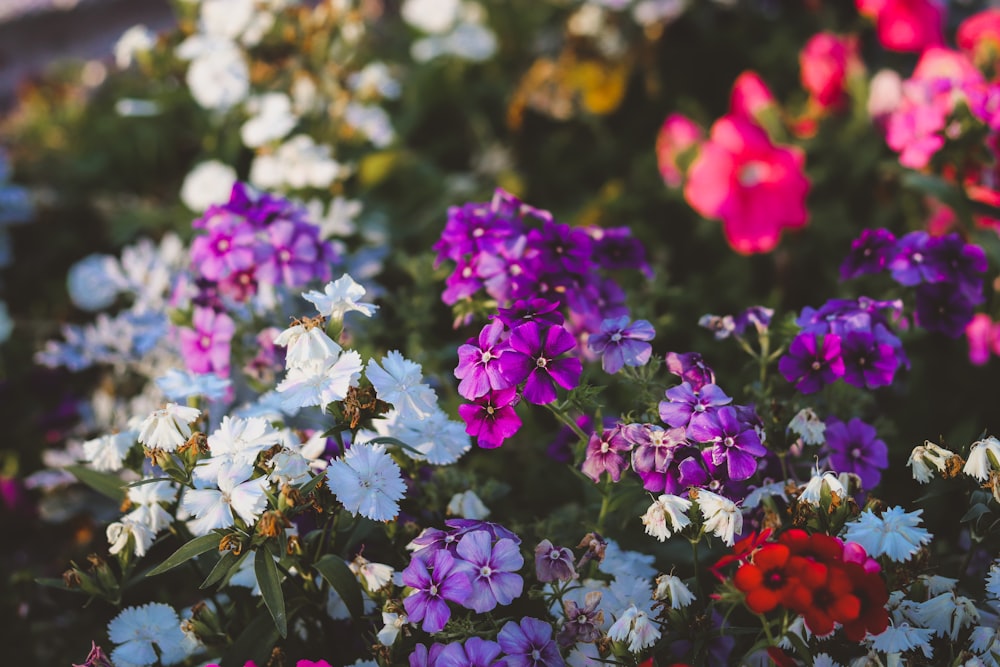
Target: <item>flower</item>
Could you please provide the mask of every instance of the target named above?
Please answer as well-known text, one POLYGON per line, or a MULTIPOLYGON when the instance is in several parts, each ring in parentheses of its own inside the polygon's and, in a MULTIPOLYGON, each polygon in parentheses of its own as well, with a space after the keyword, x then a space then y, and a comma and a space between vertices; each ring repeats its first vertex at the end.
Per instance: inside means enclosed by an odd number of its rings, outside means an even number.
POLYGON ((694 595, 681 579, 671 574, 662 574, 657 576, 656 581, 656 588, 652 597, 657 600, 669 600, 671 609, 679 609, 687 607, 696 599, 694 595))
POLYGON ((577 386, 582 372, 582 362, 576 357, 559 357, 576 347, 576 342, 572 335, 563 326, 553 325, 543 329, 534 322, 528 322, 514 329, 509 340, 510 351, 503 357, 503 375, 509 383, 516 384, 525 381, 523 393, 525 400, 536 405, 542 405, 553 402, 557 397, 555 385, 570 390, 577 386))
POLYGON ((900 624, 887 627, 883 632, 873 637, 872 642, 872 648, 890 654, 897 654, 916 649, 920 649, 926 658, 932 658, 933 650, 930 644, 934 634, 932 630, 914 627, 905 622, 900 624))
POLYGON ((662 542, 674 532, 678 532, 691 523, 686 513, 691 508, 691 501, 674 495, 663 494, 656 499, 641 518, 647 534, 655 537, 662 542), (669 526, 666 524, 669 518, 669 526))
POLYGON ((202 396, 211 401, 217 401, 225 397, 229 391, 232 383, 228 378, 223 378, 211 373, 196 373, 172 368, 156 380, 156 385, 170 401, 178 401, 193 397, 202 396))
POLYGON ((458 410, 459 414, 466 423, 465 431, 468 435, 475 436, 480 447, 487 448, 499 447, 505 440, 513 435, 520 429, 522 422, 516 413, 514 408, 518 399, 516 388, 510 387, 505 389, 493 390, 475 399, 473 403, 459 405, 458 410))
POLYGON ((680 187, 683 183, 685 165, 681 164, 682 160, 688 156, 692 157, 703 138, 704 132, 702 128, 693 121, 681 114, 673 113, 666 118, 657 135, 656 146, 657 161, 661 175, 668 187, 675 188, 680 187))
POLYGON ((394 406, 403 418, 417 418, 428 415, 437 405, 437 397, 433 390, 423 382, 422 369, 420 365, 403 357, 399 351, 392 350, 382 360, 382 367, 372 358, 367 364, 365 374, 375 389, 378 398, 394 406))
POLYGON ((346 397, 350 387, 356 386, 363 367, 360 355, 355 351, 349 351, 336 357, 328 357, 322 361, 310 361, 302 366, 289 368, 285 378, 276 386, 276 391, 282 394, 282 406, 286 411, 309 406, 320 406, 324 411, 329 403, 342 400, 346 397))
POLYGON ((944 10, 939 0, 855 0, 859 13, 875 20, 877 37, 884 48, 892 51, 905 52, 920 52, 926 49, 944 43, 942 32, 944 20, 944 10))
POLYGON ((174 403, 169 403, 162 409, 156 410, 143 420, 139 427, 138 441, 150 449, 159 449, 165 451, 174 451, 191 437, 192 433, 189 425, 200 417, 201 411, 191 407, 181 406, 174 403))
POLYGON ((529 617, 524 617, 519 622, 509 621, 498 632, 497 640, 505 654, 508 667, 563 667, 565 663, 552 636, 552 626, 544 621, 529 617))
POLYGON ((72 665, 72 667, 114 667, 107 655, 104 652, 96 643, 92 641, 92 647, 83 665, 72 665))
POLYGON ((808 483, 804 487, 799 497, 799 501, 815 506, 820 507, 823 487, 825 486, 831 495, 842 500, 847 495, 843 485, 834 473, 828 471, 820 474, 818 470, 814 470, 813 474, 808 483))
POLYGON ((1000 469, 1000 443, 994 435, 972 444, 963 472, 981 482, 987 481, 990 477, 991 471, 1000 469))
POLYGON ((110 523, 106 530, 106 535, 109 545, 109 552, 113 555, 120 553, 131 544, 134 550, 135 555, 140 557, 144 556, 151 545, 155 537, 153 530, 145 523, 134 518, 126 516, 119 522, 110 523))
POLYGON ((182 507, 197 518, 189 522, 192 532, 200 535, 207 534, 215 529, 234 526, 234 513, 240 517, 248 526, 252 526, 263 511, 268 502, 265 493, 267 478, 248 479, 244 471, 235 470, 228 474, 221 474, 218 479, 218 489, 197 489, 189 490, 183 495, 182 507))
POLYGON ((628 451, 633 448, 620 428, 605 429, 600 436, 596 432, 591 435, 586 450, 584 462, 581 469, 583 473, 595 482, 599 482, 602 474, 606 471, 614 482, 618 482, 628 463, 620 453, 628 451))
POLYGON ((803 408, 793 417, 788 426, 789 430, 801 436, 803 443, 807 445, 822 445, 825 441, 825 437, 826 423, 820 419, 811 408, 803 408))
POLYGON ((691 497, 697 501, 704 520, 705 530, 711 532, 722 539, 725 544, 732 546, 735 541, 735 535, 742 532, 743 524, 743 515, 737 506, 732 500, 703 489, 692 492, 691 497))
POLYGON ((453 375, 460 380, 458 388, 459 394, 469 400, 474 400, 485 395, 492 390, 496 391, 510 387, 513 383, 506 378, 501 363, 501 357, 510 350, 504 338, 505 324, 499 319, 495 319, 481 330, 477 340, 473 339, 459 347, 457 352, 459 361, 453 375))
POLYGON ((755 428, 739 418, 736 408, 728 405, 719 408, 705 420, 695 422, 694 419, 688 430, 690 438, 701 443, 712 443, 711 460, 713 465, 720 466, 725 463, 729 478, 734 481, 749 479, 756 472, 758 459, 767 453, 755 428))
POLYGON ((453 495, 447 505, 447 513, 451 515, 458 516, 463 518, 480 520, 489 517, 490 511, 472 489, 453 495))
POLYGON ((838 473, 851 473, 857 475, 864 489, 869 490, 877 486, 881 479, 881 471, 889 468, 888 448, 884 441, 877 439, 875 428, 857 418, 853 418, 846 424, 831 416, 827 421, 825 451, 829 452, 827 461, 830 468, 838 473))
POLYGON ((308 327, 302 324, 295 324, 279 333, 273 340, 274 345, 286 347, 285 363, 287 369, 304 367, 309 365, 313 362, 324 362, 329 358, 337 359, 343 350, 341 346, 330 338, 321 327, 317 326, 308 327))
POLYGON ((602 636, 601 629, 604 619, 604 612, 598 608, 603 596, 602 591, 592 590, 586 593, 582 605, 571 599, 563 598, 563 608, 565 620, 556 638, 559 645, 565 648, 577 643, 594 642, 598 641, 602 636))
POLYGON ((841 355, 841 340, 839 336, 832 334, 823 335, 810 333, 803 333, 795 337, 789 347, 788 353, 779 358, 778 368, 787 381, 794 383, 797 390, 804 394, 814 393, 826 385, 831 384, 838 378, 843 376, 845 371, 844 361, 841 355))
POLYGON ((95 470, 103 472, 114 472, 122 469, 124 459, 135 443, 138 433, 134 431, 123 431, 118 433, 103 435, 95 439, 89 440, 83 443, 83 452, 86 459, 95 470))
POLYGON ((651 622, 647 613, 638 609, 635 605, 631 605, 625 610, 608 631, 608 638, 622 642, 629 640, 628 649, 635 653, 653 644, 661 635, 658 627, 651 622))
POLYGON ((630 325, 628 316, 606 319, 602 322, 600 332, 589 335, 587 344, 590 351, 602 356, 602 367, 608 374, 616 374, 624 365, 641 366, 648 363, 653 347, 647 342, 655 337, 655 332, 651 324, 645 320, 638 320, 630 325))
POLYGON ((534 551, 535 557, 535 570, 538 581, 545 583, 557 580, 564 581, 570 581, 577 577, 574 565, 574 557, 572 551, 565 547, 558 547, 552 544, 548 539, 544 539, 536 547, 534 551))
POLYGON ((445 646, 434 663, 435 667, 498 667, 504 664, 504 660, 496 660, 501 652, 500 644, 474 636, 466 639, 464 643, 454 642, 445 646))
POLYGON ((226 201, 237 179, 237 173, 232 167, 216 160, 211 160, 198 164, 188 173, 183 182, 179 196, 184 205, 193 212, 201 213, 213 205, 226 201))
POLYGON ((850 251, 840 267, 841 280, 848 280, 862 275, 877 274, 887 268, 889 261, 895 256, 897 239, 889 230, 882 228, 875 229, 865 229, 852 243, 850 251))
POLYGON ((366 293, 364 287, 354 281, 350 275, 344 274, 338 279, 327 284, 323 292, 311 291, 303 294, 303 298, 314 304, 319 314, 336 321, 341 321, 347 312, 355 311, 359 312, 367 317, 371 317, 379 306, 358 301, 366 293))
POLYGON ((873 557, 885 555, 891 560, 898 562, 908 561, 924 545, 930 542, 931 536, 926 529, 919 527, 922 508, 908 513, 898 506, 884 510, 881 518, 869 510, 864 511, 855 522, 848 523, 845 528, 844 538, 849 541, 858 543, 873 557))
POLYGON ((442 549, 434 552, 426 560, 415 554, 402 573, 403 584, 415 590, 402 601, 409 620, 415 623, 423 621, 422 627, 424 631, 431 633, 437 632, 444 628, 451 614, 447 601, 463 604, 473 592, 469 575, 471 567, 462 561, 455 559, 449 551, 442 549))
POLYGON ((804 153, 798 148, 773 145, 763 129, 746 118, 729 115, 721 118, 713 125, 709 139, 702 144, 700 152, 690 168, 684 190, 685 197, 690 205, 703 216, 722 220, 727 241, 736 251, 745 254, 768 252, 774 249, 784 228, 797 228, 805 225, 808 217, 805 201, 809 188, 809 182, 804 173, 804 153))
POLYGON ((131 667, 152 665, 161 660, 166 665, 177 664, 187 656, 186 642, 177 613, 169 605, 161 603, 150 603, 137 607, 129 607, 121 611, 108 625, 109 640, 119 645, 110 653, 114 664, 120 667, 131 667))
POLYGON ((399 467, 381 444, 355 443, 344 456, 331 462, 326 472, 328 486, 347 510, 354 514, 359 514, 376 521, 388 521, 394 519, 399 512, 398 501, 405 495, 406 487, 399 467))
POLYGON ((458 543, 457 550, 458 556, 474 568, 470 571, 471 594, 461 604, 479 613, 490 611, 499 604, 507 605, 520 596, 523 588, 523 579, 516 573, 524 565, 524 560, 514 542, 507 538, 501 538, 494 543, 486 530, 476 530, 465 534, 458 543))
POLYGON ((822 32, 811 37, 799 54, 801 80, 804 88, 809 92, 811 100, 822 110, 841 107, 845 104, 847 93, 847 78, 853 70, 858 69, 860 63, 857 52, 857 38, 844 37, 828 32, 822 32))
POLYGON ((392 646, 398 636, 404 625, 408 624, 408 617, 404 614, 399 614, 386 612, 382 612, 383 627, 377 634, 377 638, 380 644, 384 646, 392 646))

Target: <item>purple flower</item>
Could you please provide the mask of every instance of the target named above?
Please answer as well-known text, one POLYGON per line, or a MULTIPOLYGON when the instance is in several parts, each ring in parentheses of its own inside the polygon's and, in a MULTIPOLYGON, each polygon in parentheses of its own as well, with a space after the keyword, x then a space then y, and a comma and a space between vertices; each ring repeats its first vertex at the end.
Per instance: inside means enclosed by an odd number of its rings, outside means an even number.
POLYGON ((587 593, 582 607, 572 600, 564 600, 563 605, 565 616, 565 621, 557 636, 557 643, 566 649, 576 643, 590 643, 598 641, 601 637, 600 627, 603 623, 604 615, 603 611, 597 608, 603 596, 601 591, 591 591, 587 593))
POLYGON ((475 400, 473 404, 463 404, 458 407, 459 414, 466 423, 466 433, 476 437, 479 446, 485 448, 495 448, 501 446, 504 440, 515 434, 523 423, 514 410, 517 400, 516 388, 512 388, 491 391, 475 400))
POLYGON ((885 228, 863 230, 860 236, 852 242, 851 249, 840 268, 841 280, 848 280, 863 275, 878 273, 885 269, 890 259, 895 253, 896 237, 885 228))
POLYGON ((716 408, 731 403, 732 398, 728 396, 716 384, 706 384, 696 390, 687 381, 682 384, 668 389, 665 394, 668 401, 660 401, 659 406, 659 414, 663 422, 674 427, 691 428, 694 424, 704 422, 716 408))
POLYGON ((429 649, 423 644, 417 644, 414 648, 409 657, 409 667, 438 667, 438 661, 445 650, 446 646, 435 642, 429 649))
POLYGON ((634 444, 631 460, 633 468, 643 481, 643 488, 654 493, 678 494, 689 486, 698 486, 709 479, 701 467, 699 452, 687 439, 684 428, 676 428, 665 430, 660 426, 649 424, 633 424, 625 427, 624 432, 628 441, 634 444))
POLYGON ((438 266, 447 259, 458 262, 463 256, 481 252, 494 253, 503 242, 521 231, 521 224, 514 214, 499 211, 489 204, 477 203, 469 203, 459 207, 453 207, 448 210, 448 218, 440 239, 432 248, 439 253, 434 266, 438 266))
POLYGON ((923 282, 935 282, 936 268, 933 262, 927 261, 933 241, 929 234, 925 231, 914 231, 900 238, 896 246, 895 255, 888 264, 894 280, 903 286, 913 286, 923 282))
POLYGON ((504 377, 511 385, 525 381, 523 395, 528 402, 541 405, 554 401, 557 397, 555 383, 568 390, 576 387, 582 372, 582 364, 578 358, 572 357, 558 358, 575 347, 575 338, 562 326, 551 326, 543 330, 536 322, 528 322, 513 331, 508 341, 511 349, 502 360, 504 377))
POLYGON ((253 227, 240 217, 224 212, 220 212, 210 218, 206 216, 207 221, 205 226, 209 234, 194 238, 191 247, 191 262, 201 276, 217 282, 233 272, 249 268, 266 257, 266 249, 257 244, 253 227))
POLYGON ((511 329, 528 322, 546 323, 552 325, 562 325, 565 317, 559 312, 560 302, 541 298, 534 298, 527 300, 516 300, 510 308, 499 308, 497 317, 511 329))
POLYGON ((228 375, 230 362, 231 342, 236 327, 232 319, 224 313, 218 313, 208 308, 195 307, 193 311, 193 328, 181 328, 179 332, 181 349, 187 367, 190 371, 198 373, 215 373, 221 376, 228 375))
POLYGON ((506 667, 506 660, 496 660, 501 652, 501 646, 495 642, 476 637, 469 637, 464 644, 456 642, 444 646, 435 663, 435 667, 506 667))
POLYGON ((497 639, 507 658, 507 667, 564 667, 565 663, 552 636, 552 628, 549 624, 535 618, 525 617, 520 622, 508 621, 499 632, 497 639))
POLYGON ((491 390, 506 389, 516 383, 506 379, 501 366, 501 356, 510 353, 507 341, 502 338, 506 330, 501 320, 494 320, 481 330, 477 341, 471 340, 458 348, 459 363, 454 372, 455 376, 461 380, 458 388, 459 394, 469 400, 473 400, 486 394, 491 390))
POLYGON ((883 326, 877 325, 874 334, 866 331, 850 331, 842 341, 841 350, 844 362, 844 381, 851 385, 864 388, 872 388, 890 385, 900 364, 891 341, 896 340, 883 326))
POLYGON ((738 481, 750 478, 757 471, 757 459, 765 455, 766 451, 755 429, 739 419, 736 409, 731 406, 725 406, 718 409, 708 420, 692 426, 690 430, 693 439, 702 443, 712 443, 712 464, 719 467, 725 462, 729 480, 738 481))
POLYGON ((461 257, 457 262, 457 268, 446 278, 446 288, 442 294, 442 299, 446 304, 451 305, 476 293, 484 284, 478 275, 473 262, 461 257))
POLYGON ((618 482, 627 465, 626 459, 619 453, 631 450, 632 446, 624 436, 621 426, 611 429, 606 429, 600 436, 595 432, 591 436, 586 449, 585 459, 582 465, 582 472, 595 482, 599 481, 602 474, 606 471, 614 482, 618 482))
POLYGON ((845 368, 841 353, 841 342, 839 336, 832 334, 823 335, 804 332, 795 337, 789 347, 788 352, 779 359, 778 368, 786 380, 795 384, 795 389, 804 394, 814 393, 824 386, 831 384, 844 375, 845 368))
POLYGON ((573 228, 566 224, 544 221, 541 229, 532 229, 527 236, 529 246, 533 255, 538 258, 547 273, 561 276, 572 275, 582 276, 591 270, 591 261, 592 241, 585 231, 573 228))
POLYGON ((623 269, 638 269, 649 279, 653 278, 654 274, 646 259, 645 248, 639 240, 633 237, 630 229, 626 227, 602 228, 596 227, 589 230, 590 235, 595 243, 593 256, 602 268, 614 270, 623 269))
POLYGON ((451 614, 447 601, 463 604, 472 593, 470 578, 470 567, 462 561, 456 560, 449 551, 443 549, 433 552, 426 563, 418 554, 414 554, 409 564, 402 574, 403 583, 416 590, 402 601, 410 621, 415 623, 423 621, 422 629, 429 633, 437 632, 444 628, 451 614))
POLYGON ((267 240, 272 249, 268 261, 261 266, 258 273, 261 279, 276 284, 280 283, 289 286, 301 286, 313 280, 327 281, 330 277, 330 264, 336 258, 331 244, 319 240, 318 229, 315 225, 289 220, 279 220, 272 223, 267 229, 267 240))
POLYGON ((965 333, 966 327, 974 315, 974 306, 982 301, 981 297, 971 301, 964 292, 959 289, 957 285, 949 283, 920 284, 916 289, 916 303, 915 314, 916 322, 926 330, 940 332, 952 338, 957 338, 965 333))
POLYGON ((108 656, 104 652, 101 647, 92 641, 92 647, 83 665, 74 665, 71 667, 113 667, 113 664, 108 656))
POLYGON ((667 371, 677 376, 684 382, 688 382, 695 391, 699 390, 703 385, 715 383, 715 376, 711 368, 706 365, 698 352, 684 353, 668 352, 665 357, 667 371))
POLYGON ((494 522, 471 519, 458 518, 446 520, 445 524, 449 527, 455 530, 455 534, 459 537, 467 533, 479 530, 484 530, 488 532, 493 540, 508 539, 517 544, 521 544, 521 539, 517 534, 503 526, 494 522))
POLYGON ((466 607, 478 613, 490 611, 498 605, 507 605, 522 594, 524 580, 517 573, 525 562, 514 542, 506 538, 502 538, 493 543, 489 532, 482 530, 465 533, 458 544, 457 553, 466 562, 472 566, 470 570, 471 594, 461 603, 466 607))
POLYGON ((647 320, 638 320, 630 325, 628 316, 611 319, 606 319, 602 322, 600 332, 589 337, 588 344, 591 351, 602 356, 602 368, 609 374, 617 373, 624 365, 635 366, 645 365, 651 356, 652 346, 647 342, 655 337, 655 330, 647 320))
POLYGON ((537 580, 544 583, 555 581, 570 581, 575 578, 574 557, 570 549, 553 545, 548 539, 544 539, 536 547, 534 551, 535 557, 535 568, 537 580))
POLYGON ((824 448, 828 453, 828 466, 837 473, 854 473, 859 477, 863 488, 869 490, 877 486, 881 478, 881 471, 888 467, 888 448, 886 443, 876 437, 876 428, 854 417, 846 424, 835 417, 829 417, 826 422, 827 426, 825 433, 826 442, 824 448))

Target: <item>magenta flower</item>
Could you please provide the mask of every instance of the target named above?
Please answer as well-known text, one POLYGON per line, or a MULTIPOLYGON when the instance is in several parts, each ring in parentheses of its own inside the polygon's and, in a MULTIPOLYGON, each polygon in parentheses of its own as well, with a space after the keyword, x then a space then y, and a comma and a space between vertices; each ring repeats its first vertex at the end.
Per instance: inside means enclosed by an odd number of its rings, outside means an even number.
POLYGON ((259 276, 268 282, 290 286, 302 286, 314 279, 329 280, 330 270, 324 259, 332 259, 332 247, 324 254, 324 245, 319 242, 317 229, 314 225, 301 223, 290 220, 279 220, 272 223, 267 229, 267 240, 272 249, 268 259, 259 269, 259 276))
POLYGON ((855 0, 859 13, 875 20, 878 40, 886 50, 901 52, 920 52, 930 47, 943 44, 944 7, 939 0, 855 0))
POLYGON ((495 448, 501 446, 504 440, 512 436, 520 429, 522 422, 514 410, 517 400, 516 388, 511 387, 506 389, 491 391, 475 400, 472 404, 463 404, 458 407, 459 414, 466 423, 466 433, 477 438, 478 446, 485 448, 495 448))
POLYGON ((888 448, 885 442, 877 438, 875 428, 857 418, 853 418, 847 424, 834 417, 829 417, 826 422, 825 443, 824 450, 828 452, 828 466, 837 473, 854 473, 859 477, 863 488, 869 490, 875 487, 881 481, 881 471, 889 467, 888 448))
POLYGON ((707 140, 689 171, 684 193, 689 204, 704 217, 722 220, 727 240, 736 251, 745 254, 768 252, 774 249, 784 228, 799 228, 806 224, 808 214, 805 203, 810 184, 804 172, 804 154, 799 148, 774 145, 761 127, 743 117, 728 115, 716 121, 707 140))
POLYGON ((679 494, 690 486, 699 486, 708 480, 708 475, 704 470, 699 450, 691 445, 686 436, 684 428, 664 429, 658 425, 646 424, 630 424, 623 429, 626 439, 634 445, 631 458, 632 467, 642 480, 644 489, 656 493, 679 494))
POLYGON ((640 319, 629 325, 629 317, 610 318, 602 321, 600 333, 592 334, 588 339, 588 346, 591 351, 602 356, 602 368, 609 374, 617 373, 624 365, 635 366, 645 365, 651 356, 652 346, 647 342, 655 337, 655 331, 648 321, 640 319))
POLYGON ((249 268, 262 259, 262 252, 256 241, 253 227, 240 217, 223 212, 218 213, 207 219, 205 226, 209 234, 194 238, 191 247, 191 263, 203 277, 217 282, 234 272, 249 268))
POLYGON ((707 421, 698 423, 690 428, 691 435, 694 440, 701 443, 712 443, 712 465, 719 466, 725 463, 729 478, 735 482, 750 478, 757 471, 757 460, 767 453, 755 429, 750 425, 740 420, 736 409, 731 406, 722 406, 707 421))
POLYGON ((876 274, 885 269, 889 261, 895 255, 896 237, 888 230, 883 228, 863 230, 859 237, 852 242, 851 249, 840 268, 841 280, 847 280, 863 275, 876 274))
POLYGON ((469 400, 477 399, 492 390, 506 389, 517 383, 507 380, 500 361, 501 355, 510 354, 510 349, 504 335, 506 330, 502 321, 495 319, 481 330, 477 341, 471 340, 458 348, 459 363, 453 374, 460 380, 458 393, 469 400))
POLYGON ((831 384, 844 375, 845 365, 841 353, 841 341, 839 336, 832 334, 823 335, 804 332, 794 338, 788 352, 779 359, 778 368, 786 380, 795 384, 796 390, 804 394, 815 393, 824 386, 831 384))
POLYGON ((621 453, 631 450, 633 445, 624 437, 621 426, 616 428, 604 430, 600 436, 595 432, 591 436, 586 449, 585 460, 582 466, 582 472, 595 482, 599 482, 602 474, 608 472, 613 482, 619 482, 622 472, 627 468, 628 463, 621 453))
POLYGON ((523 395, 528 402, 540 405, 549 403, 557 399, 556 384, 568 390, 576 387, 582 372, 582 363, 577 357, 559 357, 575 347, 575 339, 563 326, 549 326, 543 330, 536 322, 529 322, 513 330, 508 341, 511 349, 503 359, 503 375, 511 385, 525 381, 523 395))
POLYGON ((444 652, 446 645, 435 643, 429 648, 423 644, 417 644, 413 650, 409 657, 409 667, 438 667, 438 660, 444 652))
POLYGON ((447 601, 463 604, 472 593, 469 575, 471 567, 462 561, 455 559, 449 551, 442 549, 432 552, 427 563, 420 556, 415 554, 402 574, 403 583, 416 590, 402 601, 410 621, 415 623, 423 621, 422 629, 429 633, 437 632, 444 628, 451 615, 447 601))
POLYGON ((207 308, 195 307, 193 313, 193 328, 181 328, 179 332, 182 355, 189 370, 198 373, 215 373, 221 376, 228 376, 230 360, 231 342, 236 327, 232 319, 224 313, 207 308))
POLYGON ((694 391, 700 390, 703 385, 716 383, 713 370, 705 363, 701 355, 697 352, 685 353, 668 352, 665 357, 667 371, 677 376, 684 382, 688 382, 694 391))
POLYGON ((509 620, 499 632, 497 639, 505 655, 508 667, 564 667, 565 663, 552 636, 552 626, 536 618, 526 617, 517 622, 509 620))
POLYGON ((821 110, 827 110, 843 106, 847 98, 847 79, 852 70, 858 70, 860 66, 857 50, 857 39, 852 36, 846 37, 827 32, 822 32, 813 36, 805 45, 799 55, 800 75, 803 86, 809 93, 811 98, 821 110))
POLYGON ((520 553, 516 544, 510 539, 502 538, 493 543, 489 532, 482 530, 465 533, 457 545, 457 553, 465 562, 472 566, 470 573, 471 593, 462 605, 478 613, 490 611, 498 605, 507 605, 522 594, 524 580, 517 573, 524 564, 524 560, 520 553))
POLYGON ((662 177, 668 187, 675 188, 680 187, 683 183, 684 175, 680 161, 681 156, 693 156, 704 136, 704 131, 698 124, 681 114, 673 113, 666 118, 658 133, 656 143, 656 150, 658 166, 662 177))

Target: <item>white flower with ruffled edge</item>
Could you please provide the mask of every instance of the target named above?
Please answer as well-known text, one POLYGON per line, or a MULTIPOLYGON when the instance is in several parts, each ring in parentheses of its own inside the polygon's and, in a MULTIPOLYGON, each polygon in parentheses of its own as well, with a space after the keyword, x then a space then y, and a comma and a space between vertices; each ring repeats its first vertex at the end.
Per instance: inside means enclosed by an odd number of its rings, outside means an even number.
POLYGON ((855 542, 864 547, 868 554, 875 558, 884 555, 897 562, 908 561, 924 545, 930 542, 932 537, 928 531, 920 526, 922 508, 908 514, 901 507, 897 506, 885 510, 880 518, 870 510, 864 511, 857 520, 846 525, 843 537, 846 541, 855 542))
POLYGON ((392 405, 404 419, 420 418, 433 412, 437 407, 437 396, 433 389, 423 382, 422 369, 420 365, 403 357, 399 351, 393 350, 382 358, 382 367, 374 359, 370 359, 364 373, 373 386, 379 399, 392 405))
POLYGON ((704 527, 706 531, 711 532, 722 539, 727 546, 733 546, 736 534, 742 532, 743 517, 739 508, 732 500, 699 488, 696 499, 704 519, 704 527))
POLYGON ((237 179, 236 169, 217 160, 211 160, 198 164, 188 173, 183 182, 180 193, 180 198, 186 207, 197 213, 203 212, 212 205, 225 203, 228 199, 233 185, 237 179))
POLYGON ((350 387, 357 385, 363 367, 360 355, 354 351, 348 351, 336 358, 331 356, 324 361, 313 361, 300 367, 289 368, 285 378, 278 384, 276 389, 282 396, 282 406, 286 411, 304 407, 317 406, 324 410, 329 403, 342 400, 346 397, 350 387))
POLYGON ((140 443, 151 449, 159 449, 165 451, 174 451, 191 437, 192 433, 190 425, 200 417, 201 413, 198 409, 169 402, 164 408, 154 411, 140 424, 138 438, 140 443))
POLYGON ((123 431, 119 433, 107 434, 83 443, 84 456, 94 469, 103 472, 115 472, 122 469, 124 460, 131 448, 135 445, 138 434, 136 431, 123 431))
POLYGON ((671 609, 680 609, 688 606, 695 600, 695 596, 679 577, 669 574, 661 574, 656 579, 656 587, 653 594, 653 598, 660 601, 669 600, 671 609))
POLYGON ((169 513, 164 509, 163 504, 175 502, 177 495, 177 489, 171 481, 149 481, 153 478, 145 478, 140 484, 129 487, 127 495, 129 502, 135 507, 124 517, 146 525, 155 534, 169 526, 173 519, 169 513))
POLYGON ((324 288, 323 292, 311 291, 303 294, 303 298, 315 306, 319 314, 336 321, 341 321, 347 312, 356 311, 370 318, 379 306, 368 303, 360 302, 366 291, 364 287, 356 282, 350 275, 344 274, 335 281, 329 282, 324 288))
POLYGON ((668 494, 661 494, 648 508, 641 518, 642 522, 645 527, 645 532, 663 542, 674 533, 690 524, 690 520, 685 513, 691 508, 691 501, 680 497, 668 494))
POLYGON ((204 535, 218 528, 228 528, 234 525, 236 516, 240 517, 248 526, 252 526, 263 511, 267 503, 265 491, 267 478, 246 479, 243 475, 219 475, 217 489, 212 488, 188 490, 184 495, 182 502, 183 508, 196 518, 190 521, 188 525, 192 532, 198 535, 204 535))
POLYGON ((395 518, 399 510, 398 501, 405 495, 406 487, 399 467, 381 444, 355 443, 344 456, 331 462, 326 472, 328 486, 345 508, 354 515, 361 515, 376 521, 388 521, 395 518))
POLYGON ((250 99, 246 105, 247 110, 254 115, 241 126, 241 137, 245 146, 252 148, 258 148, 270 142, 284 138, 295 126, 298 121, 297 117, 292 111, 291 99, 283 93, 271 92, 258 97, 250 99))
POLYGON ((160 660, 165 665, 177 664, 188 656, 190 647, 181 628, 180 619, 173 608, 164 603, 149 603, 138 607, 129 607, 121 611, 108 625, 108 634, 111 641, 119 645, 111 652, 111 657, 117 667, 141 667, 157 664, 160 660))
POLYGON ((447 513, 452 516, 455 516, 467 519, 482 520, 486 518, 490 515, 490 511, 472 489, 461 492, 454 494, 447 504, 447 513))
POLYGON ((120 521, 109 524, 106 530, 106 535, 109 545, 109 551, 113 556, 124 550, 131 542, 136 556, 143 557, 152 543, 155 535, 151 528, 143 522, 127 516, 120 521))
POLYGON ((1000 465, 1000 442, 995 437, 991 436, 986 439, 974 442, 962 472, 982 482, 988 481, 992 470, 997 470, 1000 465))
POLYGON ((286 369, 305 366, 313 362, 322 362, 330 358, 336 359, 344 349, 329 337, 320 326, 307 326, 303 324, 295 324, 277 334, 273 344, 287 348, 285 360, 286 369))

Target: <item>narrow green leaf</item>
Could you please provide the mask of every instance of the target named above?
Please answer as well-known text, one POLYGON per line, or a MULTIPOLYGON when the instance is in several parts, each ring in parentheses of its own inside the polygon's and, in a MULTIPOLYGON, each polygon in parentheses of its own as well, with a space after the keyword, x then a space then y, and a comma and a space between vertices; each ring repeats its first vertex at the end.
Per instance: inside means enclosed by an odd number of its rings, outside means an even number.
POLYGON ((125 498, 124 483, 119 477, 91 469, 82 465, 72 465, 65 468, 81 482, 114 501, 120 504, 125 498))
POLYGON ((221 667, 242 667, 246 662, 251 660, 258 664, 264 664, 269 658, 273 648, 279 639, 279 635, 269 614, 263 611, 254 619, 237 638, 222 657, 220 661, 221 667))
POLYGON ((284 598, 281 589, 281 584, 276 564, 270 554, 265 551, 257 551, 255 558, 255 572, 264 602, 272 617, 276 628, 281 637, 287 637, 287 621, 284 598))
POLYGON ((310 493, 326 479, 326 472, 321 472, 315 476, 309 481, 304 484, 299 488, 299 492, 305 495, 310 493))
POLYGON ((174 481, 168 477, 154 477, 152 478, 147 478, 132 482, 126 485, 127 488, 137 487, 153 483, 165 482, 169 482, 174 481))
POLYGON ((421 458, 425 457, 423 453, 413 447, 398 439, 390 436, 379 436, 368 441, 369 444, 381 444, 397 446, 403 449, 416 454, 421 458))
POLYGON ((363 613, 363 602, 360 584, 343 559, 335 555, 328 554, 319 559, 313 567, 324 577, 337 592, 344 601, 352 616, 359 619, 363 613))
POLYGON ((227 579, 231 571, 235 569, 250 552, 248 551, 241 556, 235 555, 233 551, 228 550, 224 552, 199 588, 204 589, 227 579))
POLYGON ((967 512, 960 518, 960 523, 977 520, 982 516, 990 512, 989 507, 984 504, 975 504, 967 510, 967 512))
POLYGON ((147 576, 154 576, 162 573, 174 568, 195 557, 214 549, 218 549, 220 539, 220 535, 216 533, 209 534, 195 538, 181 547, 162 563, 147 573, 147 576))

